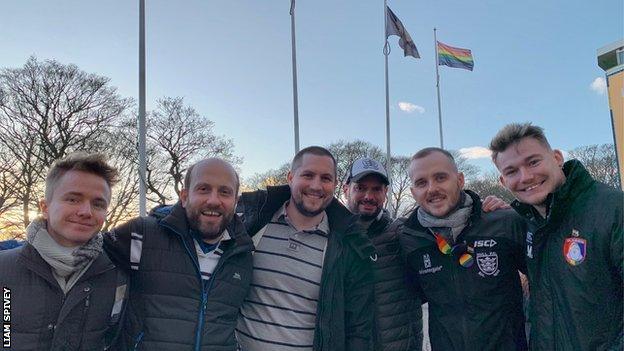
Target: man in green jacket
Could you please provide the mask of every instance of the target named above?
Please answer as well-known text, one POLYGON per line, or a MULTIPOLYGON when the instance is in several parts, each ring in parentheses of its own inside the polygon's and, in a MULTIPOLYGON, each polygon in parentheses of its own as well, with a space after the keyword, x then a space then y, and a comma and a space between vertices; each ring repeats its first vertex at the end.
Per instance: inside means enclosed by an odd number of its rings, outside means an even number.
POLYGON ((551 148, 541 128, 528 123, 507 125, 491 140, 492 159, 501 173, 500 180, 518 199, 511 205, 530 222, 526 238, 526 256, 531 293, 529 315, 531 326, 530 347, 535 350, 621 350, 623 346, 623 259, 622 230, 624 197, 622 192, 595 181, 579 161, 573 160, 564 163, 562 152, 551 148))
POLYGON ((371 345, 373 310, 373 277, 370 257, 374 251, 372 245, 352 214, 333 197, 336 181, 336 162, 330 152, 323 148, 314 146, 303 149, 294 157, 288 176, 288 185, 242 194, 237 211, 243 215, 244 223, 256 246, 253 258, 253 274, 250 292, 241 309, 237 329, 237 339, 243 351, 303 351, 367 351, 371 345))

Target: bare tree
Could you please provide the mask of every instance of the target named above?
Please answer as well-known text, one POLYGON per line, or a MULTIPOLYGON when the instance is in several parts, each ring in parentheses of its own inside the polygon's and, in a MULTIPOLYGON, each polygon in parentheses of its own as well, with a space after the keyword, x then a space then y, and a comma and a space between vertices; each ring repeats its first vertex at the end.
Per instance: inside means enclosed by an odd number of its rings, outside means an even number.
POLYGON ((285 184, 287 183, 287 175, 290 168, 290 163, 285 163, 277 169, 271 169, 267 171, 261 173, 257 173, 252 176, 246 180, 241 188, 245 191, 252 191, 258 189, 266 189, 267 186, 273 186, 285 184))
POLYGON ((620 184, 620 180, 618 174, 617 158, 613 144, 604 144, 602 145, 592 145, 579 147, 569 151, 570 158, 577 159, 584 165, 593 178, 612 187, 619 188, 620 184))
POLYGON ((109 205, 107 219, 102 230, 107 230, 137 215, 138 215, 139 176, 138 171, 138 150, 136 146, 135 127, 123 124, 112 129, 106 136, 104 145, 109 161, 119 172, 119 181, 112 190, 112 197, 109 205))
POLYGON ((392 188, 390 189, 392 198, 392 213, 398 217, 403 216, 413 207, 414 201, 410 191, 411 181, 409 175, 410 157, 403 156, 392 157, 392 169, 391 176, 392 188))
POLYGON ((61 158, 76 150, 92 151, 99 143, 102 133, 132 105, 132 100, 120 97, 114 88, 110 86, 108 78, 84 72, 74 65, 65 65, 53 60, 41 62, 32 56, 23 67, 11 69, 5 68, 0 71, 0 145, 10 158, 17 161, 14 170, 18 176, 20 193, 17 197, 22 208, 23 224, 28 226, 33 206, 42 194, 42 184, 45 173, 54 160, 61 158))
POLYGON ((173 188, 173 193, 178 196, 183 186, 183 179, 186 169, 194 162, 207 157, 219 157, 227 160, 234 164, 239 164, 242 160, 233 154, 233 141, 223 136, 216 135, 214 131, 214 122, 198 114, 195 109, 184 104, 183 97, 165 97, 158 100, 157 109, 149 115, 147 136, 150 146, 148 155, 151 165, 148 170, 148 188, 159 197, 157 202, 164 203, 171 198, 172 194, 166 191, 173 188), (164 181, 165 187, 162 186, 164 181))
POLYGON ((501 184, 499 180, 499 176, 497 172, 491 172, 472 180, 466 182, 465 188, 471 190, 475 192, 483 199, 488 196, 492 195, 504 200, 508 203, 512 202, 514 200, 514 196, 501 184))
POLYGON ((468 181, 477 178, 479 174, 479 168, 474 165, 469 163, 469 161, 466 157, 461 155, 458 151, 454 150, 448 151, 452 154, 456 164, 459 171, 463 173, 466 180, 468 181))

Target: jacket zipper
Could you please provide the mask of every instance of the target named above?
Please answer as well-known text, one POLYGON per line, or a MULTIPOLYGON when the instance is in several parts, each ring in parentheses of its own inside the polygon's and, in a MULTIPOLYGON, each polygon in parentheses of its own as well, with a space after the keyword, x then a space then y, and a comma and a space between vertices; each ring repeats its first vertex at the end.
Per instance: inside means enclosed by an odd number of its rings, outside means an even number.
MULTIPOLYGON (((552 339, 552 346, 555 347, 556 341, 556 332, 554 316, 555 316, 555 308, 554 299, 555 293, 553 290, 553 282, 551 278, 550 269, 550 251, 550 246, 552 246, 548 237, 545 236, 543 244, 543 253, 544 255, 543 260, 547 265, 547 269, 544 270, 548 284, 548 290, 550 293, 550 301, 552 313, 552 320, 551 318, 553 332, 552 339)), ((545 224, 536 230, 536 234, 539 231, 545 231, 547 224, 546 222, 545 224)))
MULTIPOLYGON (((468 349, 467 345, 468 331, 466 317, 466 312, 467 308, 466 304, 465 295, 461 293, 463 290, 458 278, 459 262, 454 262, 455 258, 452 254, 449 256, 451 271, 451 279, 455 288, 456 293, 456 297, 461 303, 462 307, 462 311, 460 315, 461 321, 461 328, 463 333, 462 338, 462 346, 464 350, 468 349)), ((456 242, 459 242, 463 235, 466 230, 471 227, 471 223, 468 224, 460 233, 457 237, 456 242)), ((435 235, 432 229, 428 228, 431 235, 435 235)))
POLYGON ((169 229, 173 232, 178 235, 188 256, 190 257, 195 269, 196 275, 199 281, 202 293, 201 298, 200 306, 198 316, 198 325, 196 330, 195 341, 195 345, 194 349, 198 351, 200 350, 201 340, 201 336, 203 328, 204 318, 204 310, 207 300, 207 292, 204 286, 198 262, 194 258, 183 236, 178 231, 171 227, 165 224, 161 224, 165 227, 169 229))
POLYGON ((204 284, 198 262, 194 258, 183 236, 175 229, 165 224, 161 224, 165 227, 169 229, 180 237, 186 252, 193 262, 202 291, 200 307, 198 318, 198 326, 196 331, 195 344, 195 350, 200 351, 201 347, 201 337, 203 329, 205 311, 207 307, 207 299, 210 291, 213 285, 213 282, 218 272, 222 269, 224 261, 239 251, 233 251, 229 254, 221 258, 211 277, 208 281, 207 286, 204 284))

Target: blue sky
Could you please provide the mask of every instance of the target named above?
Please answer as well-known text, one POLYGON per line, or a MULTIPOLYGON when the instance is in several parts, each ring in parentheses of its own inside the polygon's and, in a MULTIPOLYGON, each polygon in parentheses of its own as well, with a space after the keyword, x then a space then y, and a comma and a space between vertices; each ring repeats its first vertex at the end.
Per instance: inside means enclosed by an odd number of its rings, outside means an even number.
MULTIPOLYGON (((438 41, 472 50, 475 62, 474 72, 440 66, 445 147, 455 149, 486 146, 498 129, 512 121, 531 121, 545 128, 552 145, 565 150, 584 145, 613 142, 607 96, 600 90, 603 72, 597 65, 596 50, 624 37, 622 0, 493 1, 429 1, 395 0, 388 3, 410 33, 423 58, 404 57, 395 37, 390 38, 392 49, 389 59, 392 149, 394 154, 410 155, 421 148, 438 145, 433 28, 438 27, 438 41), (417 105, 411 113, 401 110, 399 102, 417 105)), ((188 104, 215 122, 217 133, 234 139, 236 154, 243 157, 242 177, 280 166, 294 154, 292 107, 289 0, 176 1, 147 0, 147 109, 162 96, 182 96, 188 104)), ((365 139, 385 150, 385 122, 383 1, 362 1, 298 0, 297 5, 297 47, 301 146, 329 144, 340 139, 365 139)), ((138 0, 61 0, 55 1, 5 0, 0 15, 0 67, 21 67, 30 55, 78 65, 82 70, 108 76, 122 95, 138 99, 138 0)), ((484 158, 472 161, 487 170, 490 162, 484 158)))

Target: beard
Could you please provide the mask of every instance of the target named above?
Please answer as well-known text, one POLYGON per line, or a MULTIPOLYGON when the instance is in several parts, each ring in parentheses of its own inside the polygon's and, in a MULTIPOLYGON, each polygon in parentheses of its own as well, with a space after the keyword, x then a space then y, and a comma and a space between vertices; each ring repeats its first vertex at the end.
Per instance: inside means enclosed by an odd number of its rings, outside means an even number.
POLYGON ((382 210, 382 207, 375 201, 363 201, 365 200, 354 203, 350 203, 349 206, 350 211, 354 214, 359 215, 361 220, 365 221, 369 221, 376 218, 382 210), (359 210, 359 206, 365 204, 377 207, 376 208, 376 210, 371 214, 367 213, 363 213, 359 210))
POLYGON ((307 217, 313 217, 323 212, 329 204, 330 201, 331 203, 331 197, 328 203, 321 206, 316 210, 308 210, 305 206, 301 198, 297 199, 293 197, 292 196, 292 201, 299 212, 303 215, 307 217))
POLYGON ((383 209, 379 208, 372 214, 360 214, 360 216, 361 220, 365 221, 369 221, 375 219, 383 209))
POLYGON ((231 221, 234 215, 234 210, 230 213, 225 213, 217 209, 207 208, 201 209, 187 209, 187 218, 190 228, 200 234, 204 240, 214 240, 220 237, 231 221), (208 223, 202 220, 201 212, 206 210, 214 211, 221 214, 221 220, 217 223, 208 223))

